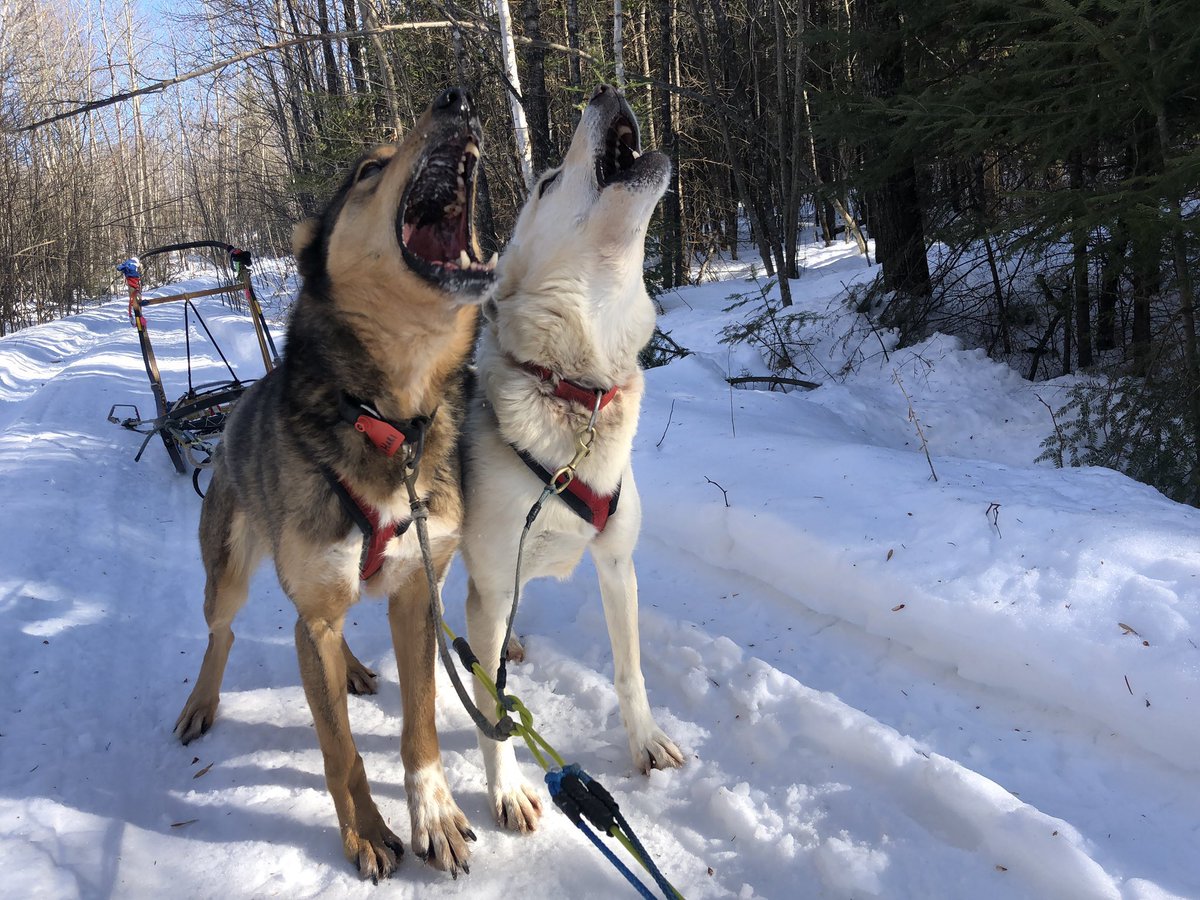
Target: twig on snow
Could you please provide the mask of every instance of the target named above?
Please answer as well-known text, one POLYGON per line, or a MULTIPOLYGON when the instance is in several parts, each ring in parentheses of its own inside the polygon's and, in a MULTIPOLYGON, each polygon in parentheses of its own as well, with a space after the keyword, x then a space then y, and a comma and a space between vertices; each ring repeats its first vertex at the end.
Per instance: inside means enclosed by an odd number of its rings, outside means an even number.
POLYGON ((728 498, 728 493, 726 489, 718 483, 705 476, 705 480, 709 483, 717 487, 721 490, 724 498, 725 507, 730 509, 730 504, 728 498))
POLYGON ((908 420, 914 424, 921 443, 921 447, 927 459, 931 471, 932 481, 939 482, 928 448, 927 440, 912 403, 911 399, 906 390, 900 377, 899 370, 893 370, 893 381, 898 385, 908 404, 908 420))
POLYGON ((667 423, 659 440, 656 444, 656 448, 660 448, 666 436, 672 421, 675 402, 675 399, 672 399, 667 423))
POLYGON ((998 524, 998 519, 1001 504, 992 501, 985 512, 985 515, 989 520, 991 524, 996 530, 998 537, 1002 538, 1002 534, 998 524))

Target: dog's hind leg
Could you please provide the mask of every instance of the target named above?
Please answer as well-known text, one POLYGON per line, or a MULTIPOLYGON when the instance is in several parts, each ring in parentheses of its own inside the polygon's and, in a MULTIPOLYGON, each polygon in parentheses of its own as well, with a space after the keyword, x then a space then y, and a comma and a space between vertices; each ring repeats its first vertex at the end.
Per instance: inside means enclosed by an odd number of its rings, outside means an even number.
POLYGON ((200 531, 202 556, 206 571, 204 611, 209 630, 208 645, 194 687, 174 727, 174 732, 184 745, 208 731, 214 722, 224 672, 234 637, 231 626, 233 619, 247 599, 249 578, 259 554, 244 515, 236 509, 221 480, 214 479, 202 508, 200 531))
MULTIPOLYGON (((534 787, 525 780, 517 764, 512 739, 502 742, 495 741, 481 733, 476 733, 484 762, 493 814, 500 825, 520 833, 535 830, 542 815, 542 806, 534 787)), ((501 590, 484 593, 480 591, 474 580, 469 580, 466 608, 469 641, 485 672, 492 676, 497 670, 511 593, 501 590)), ((478 680, 473 679, 476 704, 492 723, 496 721, 495 702, 478 680)))
MULTIPOLYGON (((601 547, 597 541, 591 549, 600 584, 605 616, 614 658, 614 682, 634 764, 646 775, 653 768, 673 768, 683 765, 684 757, 676 745, 657 725, 650 709, 640 662, 637 581, 632 559, 632 547, 601 547)), ((627 501, 626 493, 634 493, 627 488, 622 495, 622 503, 627 501)))
POLYGON ((358 695, 377 693, 377 673, 371 670, 358 660, 351 650, 343 637, 342 650, 347 670, 347 686, 350 693, 358 695))
MULTIPOLYGON (((436 623, 430 607, 429 586, 423 568, 413 573, 389 598, 388 613, 398 667, 403 713, 401 755, 405 768, 405 785, 412 827, 411 841, 414 852, 428 863, 457 877, 458 871, 468 872, 469 841, 475 841, 475 834, 451 795, 443 769, 435 720, 436 623)), ((440 582, 450 562, 455 546, 444 544, 434 548, 434 566, 440 582)))

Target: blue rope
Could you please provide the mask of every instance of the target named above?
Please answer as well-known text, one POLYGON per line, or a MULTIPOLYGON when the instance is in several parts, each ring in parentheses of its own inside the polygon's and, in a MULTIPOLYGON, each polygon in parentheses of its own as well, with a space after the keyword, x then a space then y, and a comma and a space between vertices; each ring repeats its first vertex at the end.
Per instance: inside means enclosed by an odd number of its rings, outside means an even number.
MULTIPOLYGON (((624 832, 630 843, 634 846, 652 877, 666 898, 678 897, 678 893, 666 879, 621 812, 618 805, 614 803, 612 811, 617 824, 624 832)), ((594 781, 590 775, 580 768, 576 766, 577 774, 586 784, 594 781)))
POLYGON ((667 900, 682 900, 681 896, 665 878, 657 867, 620 812, 618 805, 603 787, 577 764, 570 764, 561 769, 549 771, 544 777, 554 802, 580 827, 596 847, 616 866, 644 897, 654 898, 648 890, 584 822, 585 818, 599 831, 608 829, 610 837, 619 837, 626 841, 626 846, 648 870, 667 900), (575 778, 585 793, 580 797, 563 783, 566 778, 575 778))
POLYGON ((640 895, 648 900, 656 900, 654 895, 620 859, 616 857, 612 850, 601 841, 598 835, 589 828, 584 820, 580 818, 577 824, 580 829, 599 850, 624 876, 640 895))

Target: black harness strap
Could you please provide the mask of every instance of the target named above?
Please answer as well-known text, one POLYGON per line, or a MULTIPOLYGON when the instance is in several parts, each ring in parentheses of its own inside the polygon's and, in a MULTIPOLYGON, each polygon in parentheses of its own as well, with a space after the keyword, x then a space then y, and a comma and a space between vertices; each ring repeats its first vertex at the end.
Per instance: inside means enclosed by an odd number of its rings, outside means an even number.
MULTIPOLYGON (((611 495, 601 495, 575 477, 558 496, 581 518, 602 532, 611 516, 616 512, 620 495, 620 483, 611 495)), ((519 458, 537 477, 543 485, 549 484, 554 473, 545 468, 526 452, 514 446, 510 445, 519 458)))

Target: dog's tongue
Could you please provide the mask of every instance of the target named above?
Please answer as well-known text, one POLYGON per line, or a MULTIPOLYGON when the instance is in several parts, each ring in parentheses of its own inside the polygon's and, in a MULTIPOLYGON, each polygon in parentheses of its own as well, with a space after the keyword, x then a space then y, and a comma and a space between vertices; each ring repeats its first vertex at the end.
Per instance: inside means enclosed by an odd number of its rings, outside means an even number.
POLYGON ((442 262, 456 257, 457 253, 451 254, 451 248, 444 230, 436 226, 417 226, 412 229, 411 235, 407 237, 406 243, 410 251, 429 262, 442 262))
POLYGON ((444 263, 457 263, 460 251, 465 245, 453 227, 446 227, 446 222, 428 225, 405 225, 405 243, 409 251, 429 262, 444 263))

